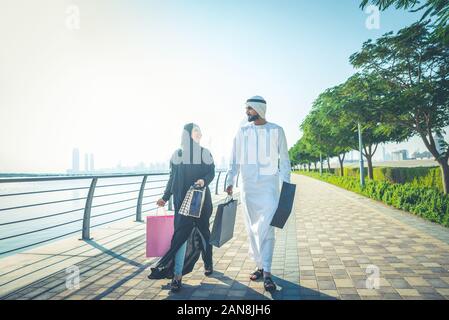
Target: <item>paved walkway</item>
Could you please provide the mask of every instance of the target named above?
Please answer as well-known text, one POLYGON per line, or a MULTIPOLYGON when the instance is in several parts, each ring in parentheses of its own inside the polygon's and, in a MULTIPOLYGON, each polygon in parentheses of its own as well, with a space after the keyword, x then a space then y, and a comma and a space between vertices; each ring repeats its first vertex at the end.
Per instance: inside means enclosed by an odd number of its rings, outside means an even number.
POLYGON ((262 282, 250 282, 248 275, 255 267, 247 255, 248 248, 246 233, 242 219, 242 213, 239 208, 234 239, 221 248, 214 251, 215 271, 212 277, 204 277, 202 262, 197 263, 195 270, 184 278, 184 288, 179 294, 169 293, 169 280, 147 280, 147 270, 151 262, 144 257, 145 240, 141 231, 135 237, 111 249, 93 241, 85 245, 95 247, 97 254, 75 262, 80 271, 79 289, 66 289, 68 274, 66 268, 47 275, 4 296, 5 299, 221 299, 449 299, 449 230, 416 217, 331 185, 307 177, 294 175, 293 180, 298 186, 295 209, 285 228, 276 232, 277 237, 273 265, 274 280, 278 283, 278 292, 271 294, 264 292, 262 282))

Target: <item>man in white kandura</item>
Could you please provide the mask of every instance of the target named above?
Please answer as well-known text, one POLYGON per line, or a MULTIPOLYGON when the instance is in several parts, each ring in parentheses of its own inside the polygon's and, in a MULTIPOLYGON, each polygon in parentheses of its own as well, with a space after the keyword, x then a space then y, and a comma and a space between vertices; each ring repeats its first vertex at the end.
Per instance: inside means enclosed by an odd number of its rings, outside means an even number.
POLYGON ((257 265, 257 269, 250 275, 250 279, 254 281, 264 276, 264 289, 270 292, 276 290, 276 286, 271 277, 271 268, 275 238, 275 230, 270 224, 278 206, 282 181, 290 182, 291 167, 286 139, 284 131, 281 126, 265 121, 266 101, 259 95, 246 100, 246 113, 249 123, 240 128, 234 140, 231 161, 226 184, 228 194, 232 195, 236 177, 240 173, 242 184, 241 198, 244 211, 245 223, 249 238, 250 244, 249 254, 257 265))

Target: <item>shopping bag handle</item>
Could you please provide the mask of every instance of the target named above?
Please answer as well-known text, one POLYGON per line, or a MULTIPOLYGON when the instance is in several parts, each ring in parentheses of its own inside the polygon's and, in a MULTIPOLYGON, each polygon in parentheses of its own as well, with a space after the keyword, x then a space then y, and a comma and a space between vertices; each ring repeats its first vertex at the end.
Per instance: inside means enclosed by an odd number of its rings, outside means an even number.
POLYGON ((159 216, 159 211, 162 210, 163 210, 163 212, 166 216, 167 211, 166 211, 165 207, 158 207, 156 211, 156 216, 159 216))
POLYGON ((227 195, 225 199, 225 203, 228 203, 234 200, 233 197, 233 195, 227 195))

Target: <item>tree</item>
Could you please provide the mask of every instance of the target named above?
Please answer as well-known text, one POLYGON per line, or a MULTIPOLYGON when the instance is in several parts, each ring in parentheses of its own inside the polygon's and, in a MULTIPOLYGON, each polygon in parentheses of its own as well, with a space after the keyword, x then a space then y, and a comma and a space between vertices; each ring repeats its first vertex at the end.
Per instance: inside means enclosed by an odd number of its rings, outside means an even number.
POLYGON ((350 150, 347 142, 343 142, 341 136, 343 132, 339 127, 330 117, 330 94, 327 90, 325 93, 321 94, 315 102, 314 102, 312 110, 300 126, 304 133, 304 139, 314 146, 315 154, 325 156, 327 159, 328 170, 330 171, 330 157, 338 156, 340 160, 340 164, 342 169, 344 158, 344 154, 350 150))
POLYGON ((304 136, 289 150, 290 159, 292 159, 298 164, 307 165, 309 172, 311 163, 316 163, 319 159, 314 148, 304 136))
POLYGON ((301 164, 301 156, 299 148, 299 141, 297 141, 293 147, 289 149, 289 158, 292 166, 294 167, 300 164, 301 164))
POLYGON ((444 134, 444 128, 449 125, 449 48, 440 41, 431 36, 429 28, 425 23, 416 23, 411 26, 401 30, 395 35, 389 32, 374 42, 370 40, 364 43, 361 51, 351 56, 350 60, 353 66, 374 77, 382 80, 384 93, 382 98, 372 107, 377 110, 380 117, 380 122, 391 126, 408 130, 420 136, 427 148, 439 163, 442 171, 444 192, 448 194, 449 188, 449 144, 444 141, 440 142, 440 151, 437 147, 434 136, 444 134))
POLYGON ((362 0, 360 7, 363 9, 370 3, 379 6, 380 10, 384 10, 394 5, 397 9, 401 8, 406 9, 410 9, 414 12, 425 10, 423 15, 421 21, 428 18, 435 18, 435 35, 445 42, 446 44, 449 43, 449 1, 445 0, 428 0, 424 1, 416 0, 362 0))
POLYGON ((373 77, 356 74, 345 83, 327 90, 320 95, 313 104, 312 110, 300 126, 303 132, 303 149, 306 149, 308 154, 318 157, 320 153, 327 156, 329 165, 329 157, 337 156, 339 160, 341 175, 344 175, 344 158, 346 153, 353 149, 358 149, 358 123, 362 123, 362 133, 364 141, 364 150, 363 154, 367 160, 369 177, 373 180, 373 166, 372 159, 377 150, 378 144, 392 141, 399 142, 404 140, 410 135, 410 131, 405 129, 379 123, 380 111, 376 107, 383 95, 384 85, 381 80, 373 77))
MULTIPOLYGON (((390 142, 401 142, 407 139, 411 136, 411 131, 405 128, 392 125, 381 121, 383 111, 379 106, 384 97, 387 84, 381 78, 366 74, 356 74, 348 79, 340 93, 341 99, 343 106, 341 113, 344 120, 352 124, 354 132, 357 132, 357 124, 361 124, 363 143, 363 156, 366 158, 368 167, 368 175, 369 179, 373 179, 373 165, 372 160, 378 148, 379 144, 390 142)), ((358 148, 358 141, 352 140, 354 150, 358 148)))
POLYGON ((322 116, 319 109, 314 108, 308 115, 300 126, 304 134, 304 140, 309 142, 309 146, 313 146, 313 154, 314 154, 322 159, 323 156, 327 156, 333 152, 333 147, 332 142, 329 136, 328 128, 325 127, 322 122, 322 116))
POLYGON ((344 169, 343 164, 346 153, 352 150, 357 140, 356 136, 353 131, 352 125, 342 118, 342 108, 339 90, 341 90, 342 86, 337 86, 322 93, 314 103, 313 107, 317 112, 318 117, 317 120, 320 123, 314 128, 321 133, 325 133, 325 136, 322 142, 328 144, 327 148, 328 154, 328 167, 329 165, 329 156, 337 156, 339 161, 341 175, 344 176, 344 169))

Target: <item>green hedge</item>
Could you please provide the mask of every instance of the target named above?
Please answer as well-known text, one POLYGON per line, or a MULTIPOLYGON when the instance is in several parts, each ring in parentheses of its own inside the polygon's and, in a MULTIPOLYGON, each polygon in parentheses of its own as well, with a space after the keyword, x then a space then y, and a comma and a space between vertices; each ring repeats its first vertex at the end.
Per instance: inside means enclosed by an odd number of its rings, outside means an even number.
MULTIPOLYGON (((383 181, 400 184, 409 183, 417 187, 425 187, 434 188, 442 192, 443 190, 441 171, 439 167, 415 167, 411 168, 395 167, 373 167, 373 179, 376 181, 383 181)), ((344 168, 344 177, 360 177, 360 172, 359 168, 344 168)), ((340 176, 340 170, 335 170, 336 175, 340 176)), ((367 177, 367 168, 365 168, 365 174, 367 177)))
POLYGON ((311 172, 297 171, 297 173, 309 176, 341 187, 346 189, 385 203, 396 208, 404 210, 436 223, 449 227, 449 195, 446 195, 433 188, 429 187, 416 186, 412 183, 397 184, 386 181, 366 180, 366 184, 365 188, 361 188, 358 177, 343 177, 330 174, 324 174, 320 177, 319 173, 311 172))
MULTIPOLYGON (((332 168, 329 170, 326 165, 326 167, 323 167, 323 173, 326 173, 337 174, 337 170, 338 171, 341 169, 332 168)), ((311 167, 310 172, 314 172, 319 173, 319 169, 314 169, 314 167, 311 167)))

